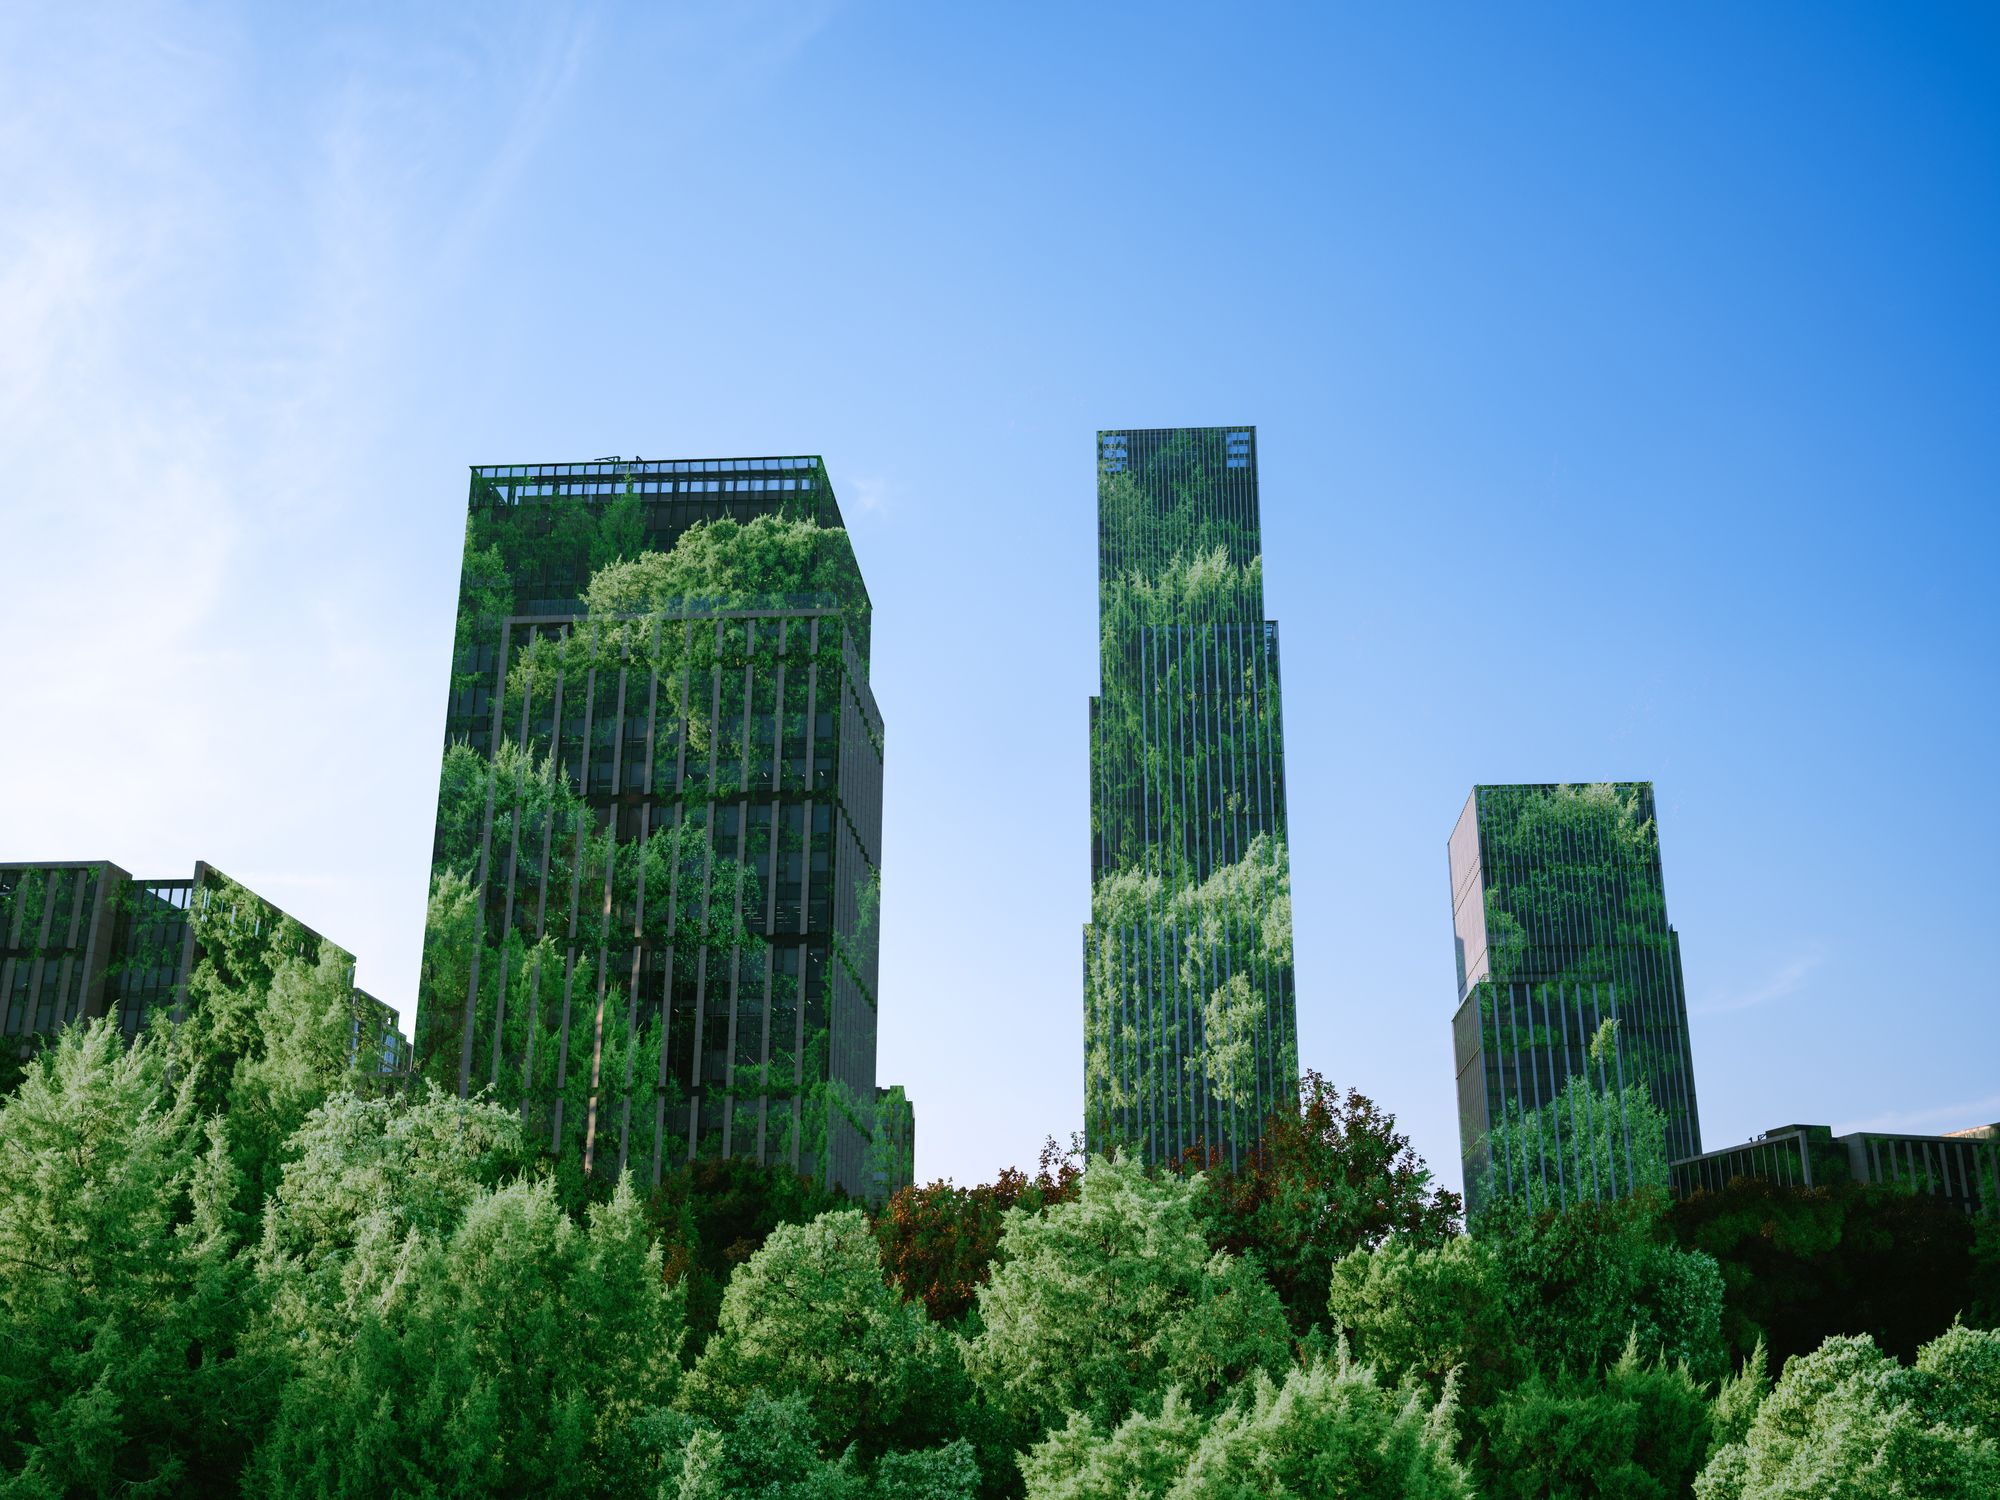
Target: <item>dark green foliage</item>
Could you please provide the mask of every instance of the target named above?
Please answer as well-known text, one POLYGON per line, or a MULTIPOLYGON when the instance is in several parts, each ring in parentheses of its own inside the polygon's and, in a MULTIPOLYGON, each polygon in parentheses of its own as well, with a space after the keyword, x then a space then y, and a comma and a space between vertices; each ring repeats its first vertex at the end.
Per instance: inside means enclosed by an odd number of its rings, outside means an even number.
POLYGON ((750 1396, 727 1427, 698 1426, 686 1428, 668 1462, 660 1494, 673 1500, 719 1500, 749 1494, 771 1500, 968 1500, 979 1492, 980 1472, 967 1443, 958 1440, 930 1449, 884 1455, 865 1475, 852 1451, 823 1457, 809 1401, 799 1393, 776 1399, 759 1390, 750 1396))
POLYGON ((1658 1203, 1641 1198, 1530 1215, 1513 1204, 1502 1204, 1479 1222, 1477 1240, 1494 1257, 1510 1321, 1535 1368, 1548 1372, 1586 1373, 1616 1361, 1632 1335, 1644 1357, 1686 1362, 1700 1380, 1716 1379, 1728 1365, 1719 1330, 1724 1288, 1714 1260, 1705 1254, 1678 1249, 1664 1229, 1658 1203))
POLYGON ((724 1290, 733 1272, 762 1246, 770 1233, 781 1225, 804 1223, 849 1201, 841 1189, 825 1187, 781 1164, 766 1166, 744 1157, 698 1159, 669 1173, 648 1200, 648 1216, 662 1235, 668 1275, 685 1283, 687 1302, 688 1353, 697 1356, 715 1328, 724 1290))
POLYGON ((1457 1231, 1458 1195, 1436 1187, 1429 1171, 1395 1127, 1395 1118, 1355 1089, 1342 1096, 1313 1070, 1302 1078, 1295 1107, 1275 1111, 1238 1169, 1219 1161, 1210 1164, 1197 1203, 1212 1245, 1240 1254, 1253 1254, 1285 1305, 1295 1331, 1302 1332, 1325 1314, 1333 1263, 1355 1249, 1374 1248, 1392 1235, 1417 1248, 1440 1245, 1457 1231))
POLYGON ((1480 1462, 1482 1492, 1494 1500, 1540 1500, 1571 1496, 1603 1497, 1607 1500, 1673 1500, 1686 1494, 1707 1454, 1710 1435, 1709 1400, 1682 1366, 1668 1367, 1640 1360, 1635 1345, 1629 1345, 1624 1356, 1599 1376, 1534 1376, 1478 1414, 1485 1443, 1480 1462))
POLYGON ((1699 1192, 1672 1205, 1666 1221, 1680 1244, 1715 1256, 1725 1285, 1724 1336, 1738 1357, 1764 1339, 1775 1367, 1838 1334, 1867 1334, 1888 1354, 1906 1360, 1963 1312, 1976 1321, 1994 1321, 1993 1264, 1980 1250, 1997 1233, 1937 1196, 1886 1186, 1845 1183, 1810 1190, 1743 1178, 1720 1192, 1699 1192))
POLYGON ((240 1186, 218 1124, 205 1127, 194 1110, 192 1080, 166 1085, 161 1045, 145 1037, 128 1049, 108 1020, 68 1028, 32 1062, 16 1094, 0 1103, 0 1494, 37 1497, 79 1494, 226 1494, 270 1407, 272 1361, 245 1350, 249 1267, 237 1254, 241 1220, 231 1206, 240 1186))
POLYGON ((1478 1410, 1533 1373, 1588 1381, 1619 1361, 1630 1344, 1641 1359, 1686 1363, 1701 1381, 1721 1375, 1725 1363, 1718 1330, 1723 1290, 1712 1260, 1679 1249, 1664 1238, 1655 1207, 1643 1199, 1532 1215, 1509 1203, 1481 1218, 1478 1235, 1425 1249, 1393 1239, 1371 1252, 1357 1252, 1334 1266, 1328 1309, 1332 1326, 1349 1338, 1357 1354, 1389 1378, 1413 1377, 1437 1392, 1455 1369, 1468 1408, 1478 1410))

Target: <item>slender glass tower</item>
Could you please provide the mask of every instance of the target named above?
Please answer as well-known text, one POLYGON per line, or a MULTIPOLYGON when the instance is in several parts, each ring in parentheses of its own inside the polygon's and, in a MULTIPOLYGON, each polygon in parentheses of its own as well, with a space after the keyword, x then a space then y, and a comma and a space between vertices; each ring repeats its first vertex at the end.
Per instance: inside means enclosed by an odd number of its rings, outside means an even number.
POLYGON ((1084 935, 1087 1141, 1096 1152, 1124 1144, 1157 1163, 1194 1153, 1237 1161, 1271 1111, 1295 1100, 1298 1077, 1277 626, 1264 617, 1255 429, 1247 427, 1108 431, 1097 435, 1101 693, 1090 702, 1093 913, 1084 935))
POLYGON ((870 1197, 902 1186, 912 1125, 900 1089, 878 1096, 876 1076, 877 905, 884 729, 868 683, 870 604, 821 461, 813 456, 486 466, 472 472, 416 1042, 419 1070, 458 1093, 485 1090, 519 1112, 567 1171, 634 1174, 643 1183, 698 1155, 777 1162, 870 1197), (877 1128, 878 1097, 894 1097, 888 1130, 877 1128))
POLYGON ((1476 1209, 1492 1192, 1523 1196, 1536 1205, 1624 1195, 1636 1185, 1665 1186, 1667 1162, 1702 1153, 1677 932, 1668 921, 1652 784, 1637 783, 1477 785, 1448 843, 1460 1003, 1453 1025, 1467 1203, 1476 1209))

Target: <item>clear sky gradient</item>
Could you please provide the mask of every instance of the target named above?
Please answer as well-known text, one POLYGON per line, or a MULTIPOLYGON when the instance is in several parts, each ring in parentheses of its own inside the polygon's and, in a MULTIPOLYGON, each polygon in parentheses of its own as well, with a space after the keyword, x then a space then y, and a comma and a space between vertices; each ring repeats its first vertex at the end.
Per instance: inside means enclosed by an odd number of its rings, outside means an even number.
POLYGON ((1096 682, 1093 432, 1101 426, 1258 425, 1269 608, 1282 630, 1302 1060, 1379 1098, 1456 1186, 1446 835, 1474 781, 1655 780, 1671 916, 1682 936, 1704 1136, 1715 1147, 1789 1120, 1944 1129, 1999 1119, 1996 505, 2000 481, 2000 21, 1991 7, 1810 6, 1554 7, 961 6, 916 4, 598 8, 5 5, 0 23, 0 858, 108 857, 143 875, 214 861, 359 953, 362 983, 408 1010, 415 991, 468 463, 822 452, 875 599, 875 686, 888 723, 880 1073, 916 1100, 919 1174, 979 1181, 1081 1123, 1080 927, 1087 913, 1086 701, 1096 682))

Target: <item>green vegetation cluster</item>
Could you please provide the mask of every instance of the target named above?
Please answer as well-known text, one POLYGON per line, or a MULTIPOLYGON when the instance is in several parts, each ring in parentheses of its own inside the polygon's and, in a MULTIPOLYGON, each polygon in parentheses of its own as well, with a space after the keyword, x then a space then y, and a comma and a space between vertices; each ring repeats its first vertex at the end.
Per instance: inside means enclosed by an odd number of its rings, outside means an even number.
MULTIPOLYGON (((1832 1325, 1768 1377, 1758 1288, 1742 1278, 1760 1213, 1784 1214, 1790 1293, 1811 1305, 1831 1212, 1850 1231, 1922 1223, 1923 1200, 1761 1196, 1662 1207, 1649 1196, 1545 1211, 1506 1201, 1468 1235, 1389 1114, 1312 1076, 1240 1163, 1163 1169, 1048 1147, 1035 1174, 907 1189, 873 1213, 783 1169, 705 1160, 643 1193, 627 1175, 569 1179, 510 1107, 433 1088, 373 1089, 328 1041, 343 998, 270 931, 215 964, 183 1023, 125 1042, 104 1022, 63 1030, 0 1106, 0 1496, 857 1497, 1603 1496, 1775 1500, 1782 1496, 1989 1496, 2000 1481, 2000 1333, 1992 1332, 1992 1245, 1968 1222, 1954 1271, 1933 1245, 1925 1267, 1967 1294, 1919 1332, 1907 1307, 1888 1326, 1832 1325)), ((1903 1273, 1874 1246, 1867 1275, 1903 1273)))

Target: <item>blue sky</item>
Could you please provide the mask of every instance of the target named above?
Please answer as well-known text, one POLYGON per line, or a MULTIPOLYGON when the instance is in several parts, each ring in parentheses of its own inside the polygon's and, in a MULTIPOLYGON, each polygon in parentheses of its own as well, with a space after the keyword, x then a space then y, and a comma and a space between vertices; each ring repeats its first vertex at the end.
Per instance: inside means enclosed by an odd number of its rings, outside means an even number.
POLYGON ((920 1174, 978 1181, 1080 1123, 1080 925, 1087 913, 1086 701, 1095 684, 1093 431, 1103 426, 1258 425, 1269 608, 1282 625, 1303 1060, 1392 1108, 1443 1177, 1457 1183, 1446 836, 1473 781, 1652 778, 1658 786, 1670 913, 1682 936, 1704 1136, 1716 1147, 1788 1120, 1944 1129, 2000 1118, 1994 988, 2000 446, 2000 22, 1989 7, 1424 8, 837 5, 330 9, 163 5, 0 10, 0 612, 0 856, 109 857, 142 874, 216 862, 360 953, 362 983, 407 1008, 414 990, 468 463, 823 452, 876 600, 875 685, 889 724, 881 1071, 917 1101, 920 1174))

